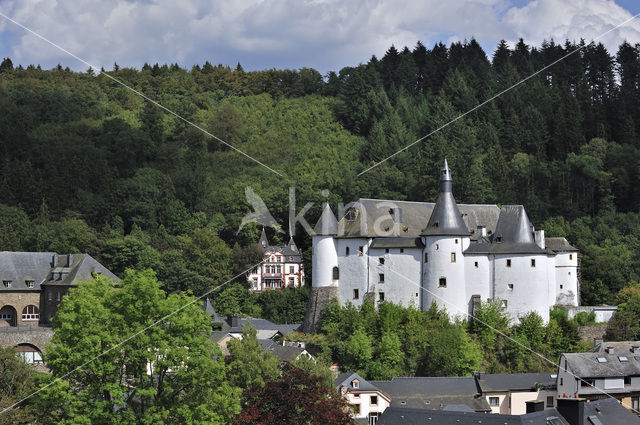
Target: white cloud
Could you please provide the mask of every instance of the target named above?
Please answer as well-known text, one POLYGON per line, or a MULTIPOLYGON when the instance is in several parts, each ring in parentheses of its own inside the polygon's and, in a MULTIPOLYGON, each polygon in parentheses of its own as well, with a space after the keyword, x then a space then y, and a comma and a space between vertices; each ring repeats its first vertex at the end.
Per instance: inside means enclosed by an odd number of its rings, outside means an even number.
MULTIPOLYGON (((446 1, 438 0, 413 1, 409 0, 254 0, 240 1, 182 0, 178 2, 167 0, 82 0, 0 0, 1 11, 91 63, 109 69, 115 60, 121 65, 140 67, 144 62, 179 63, 186 66, 206 61, 233 65, 239 61, 248 69, 312 66, 323 72, 367 61, 372 54, 381 56, 390 45, 413 47, 419 39, 428 45, 435 42, 475 38, 491 49, 499 39, 516 40, 521 36, 530 44, 538 44, 544 39, 590 39, 630 17, 629 13, 611 1, 597 0, 577 0, 569 3, 559 0, 536 0, 522 7, 511 7, 507 0, 446 1)), ((17 64, 40 63, 47 67, 59 63, 79 70, 85 67, 43 41, 6 22, 0 24, 0 46, 11 46, 8 51, 0 51, 0 56, 11 56, 17 64)), ((636 22, 601 39, 610 48, 615 48, 625 38, 633 42, 640 41, 640 25, 636 22)))

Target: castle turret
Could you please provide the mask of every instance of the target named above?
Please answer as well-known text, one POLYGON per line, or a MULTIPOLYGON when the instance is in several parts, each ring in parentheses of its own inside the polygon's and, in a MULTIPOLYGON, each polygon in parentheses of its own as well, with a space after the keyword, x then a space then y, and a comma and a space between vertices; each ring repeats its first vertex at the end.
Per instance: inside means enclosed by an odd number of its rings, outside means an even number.
POLYGON ((268 241, 264 227, 263 226, 261 236, 259 240, 259 244, 262 250, 265 252, 269 245, 268 241))
POLYGON ((469 300, 466 293, 465 270, 463 252, 470 244, 470 233, 463 219, 452 193, 452 183, 451 172, 445 159, 440 175, 440 188, 438 197, 426 227, 422 233, 425 245, 423 260, 424 277, 423 281, 422 308, 427 310, 434 301, 440 308, 445 308, 451 317, 458 316, 466 318, 466 314, 469 310, 469 300))
POLYGON ((328 203, 324 203, 322 214, 315 227, 312 239, 312 286, 304 324, 304 332, 310 332, 315 330, 318 324, 322 310, 333 300, 339 300, 339 291, 338 287, 339 281, 338 256, 334 238, 338 232, 338 222, 328 203))

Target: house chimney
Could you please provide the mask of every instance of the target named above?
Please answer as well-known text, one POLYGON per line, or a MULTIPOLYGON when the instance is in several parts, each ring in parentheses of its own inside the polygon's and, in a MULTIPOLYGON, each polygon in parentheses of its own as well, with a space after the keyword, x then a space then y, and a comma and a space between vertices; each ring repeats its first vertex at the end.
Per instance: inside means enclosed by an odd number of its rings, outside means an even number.
POLYGON ((557 398, 557 406, 556 408, 561 415, 565 418, 570 425, 584 425, 584 408, 585 398, 557 398))
POLYGON ((539 230, 534 232, 535 239, 535 243, 542 249, 545 249, 545 239, 544 230, 539 230))
POLYGON ((640 353, 640 345, 632 345, 632 352, 635 354, 640 353))
POLYGON ((542 400, 531 400, 525 402, 526 406, 526 413, 532 413, 536 412, 543 411, 545 407, 544 408, 545 402, 542 400))
POLYGON ((483 225, 478 225, 477 228, 477 232, 479 237, 485 237, 487 236, 486 227, 483 225))
POLYGON ((606 348, 606 352, 610 354, 614 354, 615 350, 613 346, 609 346, 606 348))

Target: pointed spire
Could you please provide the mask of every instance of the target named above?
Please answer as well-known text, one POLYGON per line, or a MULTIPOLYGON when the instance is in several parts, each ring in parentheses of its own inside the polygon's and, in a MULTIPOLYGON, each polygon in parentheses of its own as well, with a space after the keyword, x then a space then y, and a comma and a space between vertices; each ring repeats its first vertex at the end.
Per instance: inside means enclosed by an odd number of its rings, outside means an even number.
POLYGON ((470 233, 461 215, 458 207, 452 193, 452 179, 450 170, 446 158, 440 173, 440 192, 437 200, 435 204, 426 228, 422 232, 423 235, 449 235, 468 236, 470 233))
POLYGON ((296 245, 292 235, 290 235, 290 239, 288 243, 288 247, 293 251, 296 252, 298 251, 297 245, 296 245))
POLYGON ((261 236, 259 242, 260 247, 264 250, 266 250, 267 247, 268 249, 269 243, 266 234, 265 229, 263 226, 261 236))
POLYGON ((330 207, 328 202, 325 202, 324 204, 322 213, 320 218, 316 224, 314 231, 317 235, 336 235, 338 232, 338 223, 336 218, 330 207))

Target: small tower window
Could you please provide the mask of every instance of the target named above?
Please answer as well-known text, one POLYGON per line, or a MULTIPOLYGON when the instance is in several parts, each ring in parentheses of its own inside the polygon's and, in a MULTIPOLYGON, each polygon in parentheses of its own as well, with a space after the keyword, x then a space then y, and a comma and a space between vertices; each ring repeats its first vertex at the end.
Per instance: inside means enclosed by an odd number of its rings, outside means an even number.
POLYGON ((336 266, 337 267, 333 267, 332 272, 332 276, 333 280, 338 280, 339 278, 339 268, 336 266))
POLYGON ((351 248, 347 247, 345 249, 345 256, 349 256, 350 254, 350 249, 351 248))
POLYGON ((509 283, 508 285, 508 289, 511 290, 513 290, 514 286, 514 285, 513 283, 509 283))
POLYGON ((379 283, 384 283, 385 281, 385 277, 384 273, 380 273, 379 276, 379 283))
POLYGON ((458 244, 458 239, 455 239, 455 244, 458 244))
POLYGON ((385 301, 385 293, 383 292, 379 292, 379 301, 385 301))
POLYGON ((5 288, 10 288, 12 285, 12 281, 8 280, 3 280, 3 284, 5 288))
POLYGON ((359 289, 354 289, 353 292, 353 299, 359 299, 359 289))
POLYGON ((389 248, 385 249, 385 253, 389 253, 391 251, 388 249, 389 248))
POLYGON ((479 267, 479 264, 476 260, 474 263, 474 267, 477 268, 479 267))
POLYGON ((573 254, 569 254, 569 260, 572 260, 573 258, 573 254))
POLYGON ((400 248, 400 253, 404 253, 404 248, 400 248))
POLYGON ((453 252, 451 254, 451 262, 454 263, 456 262, 456 254, 457 253, 453 252))
POLYGON ((425 253, 424 256, 424 262, 427 263, 428 261, 428 253, 425 253))
POLYGON ((511 259, 507 259, 506 262, 506 267, 511 267, 511 259))
POLYGON ((358 250, 358 254, 359 256, 363 256, 364 251, 364 247, 363 246, 359 246, 358 250))
POLYGON ((536 267, 536 261, 535 259, 531 259, 531 267, 536 267))
POLYGON ((443 277, 439 279, 439 287, 444 288, 446 288, 447 285, 446 278, 443 277))
POLYGON ((379 263, 380 265, 384 265, 385 263, 385 258, 383 257, 379 257, 379 263))
POLYGON ((508 307, 508 303, 507 300, 502 300, 502 308, 505 309, 508 307))

